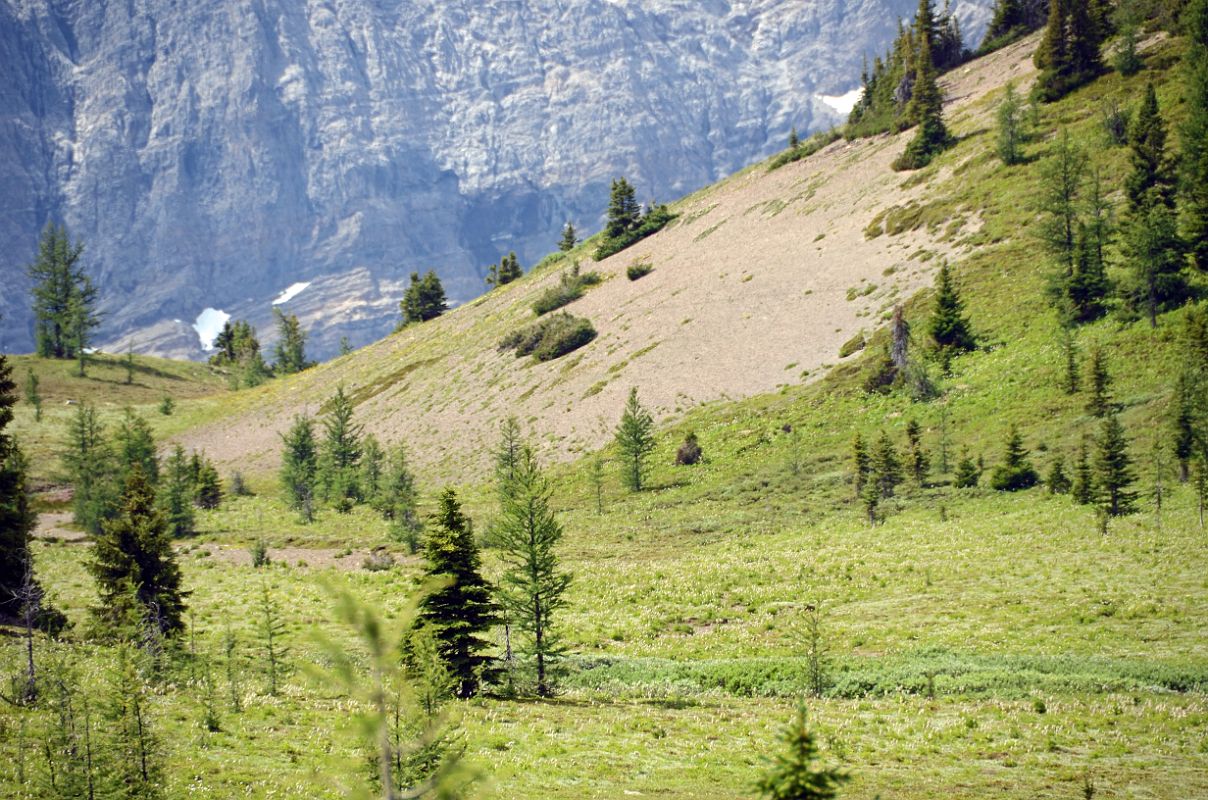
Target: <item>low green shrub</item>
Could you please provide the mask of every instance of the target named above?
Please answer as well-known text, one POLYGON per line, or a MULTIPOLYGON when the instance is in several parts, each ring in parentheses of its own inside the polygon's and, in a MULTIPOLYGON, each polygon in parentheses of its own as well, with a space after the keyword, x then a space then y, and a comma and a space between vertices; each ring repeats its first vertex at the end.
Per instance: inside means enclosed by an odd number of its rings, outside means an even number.
POLYGON ((863 330, 842 345, 839 350, 839 358, 845 358, 866 348, 867 343, 863 330))
POLYGON ((598 335, 589 320, 563 312, 543 319, 518 331, 511 333, 501 341, 498 347, 500 351, 514 350, 518 358, 531 354, 537 361, 549 361, 571 352, 591 342, 598 335))
POLYGON ((644 261, 636 261, 627 267, 627 276, 630 281, 635 281, 651 273, 654 268, 652 263, 644 261))
POLYGON ((601 282, 601 276, 596 271, 580 272, 579 264, 575 263, 569 271, 563 273, 558 284, 549 288, 539 296, 532 306, 535 313, 541 316, 561 308, 582 297, 586 289, 601 282))
POLYGON ((772 160, 767 168, 769 172, 789 164, 811 156, 830 144, 842 138, 842 134, 839 129, 834 128, 827 131, 816 133, 802 142, 796 148, 791 148, 781 153, 772 160))

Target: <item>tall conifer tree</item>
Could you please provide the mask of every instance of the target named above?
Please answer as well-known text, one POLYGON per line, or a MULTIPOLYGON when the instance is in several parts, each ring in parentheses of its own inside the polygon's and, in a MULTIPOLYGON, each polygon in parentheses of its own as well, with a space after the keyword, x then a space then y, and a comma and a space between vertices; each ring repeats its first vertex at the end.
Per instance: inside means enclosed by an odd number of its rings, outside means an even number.
POLYGON ((632 491, 641 491, 645 484, 646 460, 654 448, 653 419, 649 412, 640 404, 636 387, 632 387, 628 400, 615 436, 616 443, 620 451, 623 470, 622 477, 624 485, 632 491))
POLYGON ((440 656, 456 683, 455 693, 462 699, 477 694, 481 678, 490 679, 492 658, 485 654, 491 643, 483 636, 499 620, 489 585, 481 574, 481 560, 470 520, 462 512, 454 490, 447 488, 438 501, 438 509, 432 520, 424 545, 425 574, 445 583, 423 597, 418 622, 430 628, 437 642, 440 656))
POLYGON ((103 522, 102 534, 96 537, 90 569, 97 581, 100 602, 93 610, 94 615, 112 634, 126 634, 121 628, 129 622, 130 600, 136 600, 139 607, 133 610, 145 625, 164 635, 176 635, 184 629, 185 598, 190 594, 183 590, 181 573, 176 561, 166 522, 156 503, 154 490, 140 465, 136 463, 128 475, 116 518, 103 522))
POLYGON ((1110 414, 1104 419, 1098 440, 1095 466, 1099 505, 1103 512, 1112 517, 1134 513, 1136 509, 1136 494, 1130 488, 1135 479, 1132 468, 1132 461, 1127 452, 1127 441, 1123 428, 1115 414, 1110 414))
POLYGON ((284 446, 280 476, 286 499, 291 508, 300 512, 305 522, 313 521, 318 465, 318 455, 314 432, 314 423, 310 417, 296 416, 288 432, 282 436, 284 446))
POLYGON ((975 341, 963 312, 964 306, 953 283, 950 268, 945 261, 938 274, 936 284, 936 307, 930 323, 930 333, 937 349, 946 367, 954 355, 975 348, 975 341))
POLYGON ((566 603, 564 595, 573 577, 562 569, 555 549, 562 538, 562 529, 550 505, 551 490, 540 470, 530 447, 521 450, 511 494, 503 500, 503 516, 492 535, 505 567, 500 586, 500 601, 508 617, 527 638, 524 648, 533 657, 536 667, 537 691, 540 696, 548 696, 553 691, 548 672, 550 661, 563 653, 553 622, 566 603))
POLYGON ((1187 39, 1187 50, 1183 62, 1183 95, 1187 104, 1187 112, 1180 130, 1180 206, 1183 236, 1190 246, 1193 262, 1200 271, 1208 272, 1208 0, 1190 0, 1185 11, 1184 28, 1187 39))

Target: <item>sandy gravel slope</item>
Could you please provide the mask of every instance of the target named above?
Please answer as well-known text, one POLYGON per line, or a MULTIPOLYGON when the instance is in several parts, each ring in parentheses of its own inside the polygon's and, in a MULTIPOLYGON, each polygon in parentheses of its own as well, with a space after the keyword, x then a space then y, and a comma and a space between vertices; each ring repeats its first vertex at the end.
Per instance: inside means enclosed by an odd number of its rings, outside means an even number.
MULTIPOLYGON (((839 141, 810 158, 771 173, 759 165, 677 203, 680 219, 668 230, 597 265, 585 261, 583 269, 597 269, 607 280, 567 309, 592 321, 600 336, 583 350, 544 365, 496 351, 503 334, 531 321, 530 301, 559 277, 554 268, 494 292, 431 323, 415 327, 297 377, 237 397, 224 418, 181 437, 186 446, 203 448, 223 464, 249 470, 272 469, 277 463, 280 433, 295 413, 315 413, 340 383, 356 398, 358 420, 384 441, 404 440, 428 480, 469 480, 484 465, 500 419, 514 413, 550 458, 566 458, 607 441, 631 385, 661 420, 667 420, 698 404, 765 393, 822 374, 826 366, 837 363, 839 346, 859 330, 879 327, 895 301, 928 284, 942 256, 960 263, 963 237, 980 224, 974 214, 964 216, 959 234, 947 222, 935 230, 869 237, 865 230, 881 213, 923 197, 930 189, 888 168, 909 137, 909 133, 850 143, 839 141), (625 278, 626 267, 636 260, 650 261, 655 271, 635 283, 625 278)), ((1013 79, 1026 91, 1035 37, 959 69, 944 81, 950 124, 959 136, 977 135, 992 126, 993 103, 979 102, 1013 79)), ((951 176, 939 174, 932 187, 951 176)))

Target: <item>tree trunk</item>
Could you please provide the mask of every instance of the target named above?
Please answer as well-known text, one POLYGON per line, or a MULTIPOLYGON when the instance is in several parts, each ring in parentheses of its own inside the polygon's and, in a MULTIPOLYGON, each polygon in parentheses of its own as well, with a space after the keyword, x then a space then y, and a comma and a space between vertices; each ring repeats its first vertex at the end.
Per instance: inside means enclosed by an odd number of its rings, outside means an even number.
POLYGON ((542 697, 550 696, 546 681, 546 674, 544 654, 544 622, 542 616, 541 602, 539 594, 534 600, 534 619, 535 649, 537 667, 538 695, 542 697))

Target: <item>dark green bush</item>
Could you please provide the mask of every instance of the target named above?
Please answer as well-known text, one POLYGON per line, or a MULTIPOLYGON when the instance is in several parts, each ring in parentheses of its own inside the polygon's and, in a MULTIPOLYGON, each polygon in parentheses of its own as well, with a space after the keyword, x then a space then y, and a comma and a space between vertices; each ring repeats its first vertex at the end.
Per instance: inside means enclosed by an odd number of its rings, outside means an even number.
POLYGON ((592 271, 581 274, 578 262, 568 271, 563 273, 558 284, 549 288, 539 296, 532 306, 535 313, 540 316, 558 309, 582 297, 586 289, 601 282, 601 277, 599 273, 592 271))
POLYGON ((649 262, 644 262, 638 261, 629 265, 627 269, 627 276, 630 281, 635 281, 649 274, 653 271, 653 264, 649 262))
POLYGON ((768 167, 768 171, 773 171, 788 164, 811 156, 830 144, 842 138, 842 134, 839 129, 835 128, 830 130, 816 133, 795 147, 782 152, 771 161, 768 167))
POLYGON ((867 343, 863 330, 842 345, 839 350, 839 358, 845 358, 864 349, 867 343))
POLYGON ((597 333, 589 320, 564 313, 552 315, 505 337, 498 346, 500 351, 515 350, 517 357, 532 355, 537 361, 549 361, 571 352, 589 343, 596 337, 597 333))

